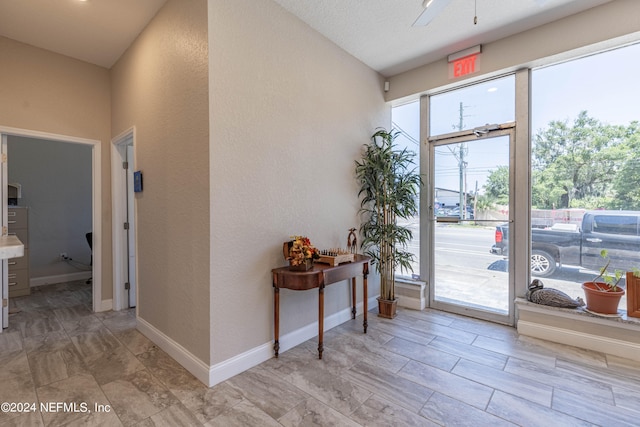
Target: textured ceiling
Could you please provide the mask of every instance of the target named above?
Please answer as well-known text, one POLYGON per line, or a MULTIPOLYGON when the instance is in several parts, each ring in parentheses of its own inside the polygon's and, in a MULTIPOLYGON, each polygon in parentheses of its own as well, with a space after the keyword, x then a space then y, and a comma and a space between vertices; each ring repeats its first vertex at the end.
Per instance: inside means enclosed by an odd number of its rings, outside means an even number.
POLYGON ((440 59, 454 52, 479 44, 487 43, 538 26, 610 1, 606 0, 452 0, 436 18, 426 27, 412 27, 413 23, 422 12, 422 0, 274 0, 316 30, 366 64, 388 77, 440 59), (474 16, 477 12, 478 21, 474 26, 474 16))
MULTIPOLYGON (((427 27, 412 27, 413 23, 423 10, 421 0, 273 0, 342 48, 372 68, 387 76, 393 75, 442 58, 450 53, 478 44, 487 43, 558 19, 607 2, 611 0, 452 0, 427 27), (478 24, 472 23, 477 10, 478 24)), ((0 35, 22 42, 102 66, 110 68, 167 0, 4 0, 0 0, 0 35)))

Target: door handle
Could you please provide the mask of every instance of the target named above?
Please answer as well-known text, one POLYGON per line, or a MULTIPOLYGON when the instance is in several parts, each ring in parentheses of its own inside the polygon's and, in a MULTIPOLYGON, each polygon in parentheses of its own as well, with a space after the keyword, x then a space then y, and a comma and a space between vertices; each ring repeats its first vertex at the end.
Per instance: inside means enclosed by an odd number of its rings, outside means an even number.
POLYGON ((602 240, 598 238, 587 238, 585 239, 589 242, 595 243, 599 243, 603 241, 602 240))

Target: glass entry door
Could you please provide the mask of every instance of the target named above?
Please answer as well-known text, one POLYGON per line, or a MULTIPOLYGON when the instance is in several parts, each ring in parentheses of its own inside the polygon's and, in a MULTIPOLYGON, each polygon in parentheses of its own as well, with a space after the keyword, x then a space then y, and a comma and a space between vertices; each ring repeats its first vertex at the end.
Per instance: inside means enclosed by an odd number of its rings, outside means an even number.
POLYGON ((432 213, 430 219, 430 307, 509 324, 513 322, 514 289, 509 268, 509 249, 507 245, 510 221, 511 158, 514 124, 494 125, 437 137, 429 140, 429 148, 431 168, 430 204, 432 213))

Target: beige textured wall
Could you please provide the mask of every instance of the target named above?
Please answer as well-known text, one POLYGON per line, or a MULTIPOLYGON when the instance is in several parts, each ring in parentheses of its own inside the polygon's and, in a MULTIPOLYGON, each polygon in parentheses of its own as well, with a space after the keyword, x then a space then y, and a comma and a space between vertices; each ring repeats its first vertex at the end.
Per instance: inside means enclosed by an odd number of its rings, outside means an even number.
POLYGON ((112 69, 112 135, 118 135, 132 126, 136 126, 135 169, 144 172, 144 192, 136 194, 139 316, 204 362, 209 363, 209 200, 207 12, 207 0, 169 0, 112 69))
MULTIPOLYGON (((354 161, 376 127, 390 126, 390 109, 384 104, 381 77, 269 0, 209 0, 211 168, 211 328, 212 365, 272 341, 273 335, 273 297, 271 269, 285 265, 282 255, 282 243, 294 234, 308 235, 319 248, 345 246, 349 227, 359 227, 357 191, 354 175, 354 161)), ((317 291, 296 292, 283 290, 281 294, 281 335, 317 321, 317 291)), ((325 293, 325 311, 326 317, 350 306, 348 288, 346 282, 328 287, 325 293)), ((372 274, 370 296, 377 294, 376 279, 372 274)))
MULTIPOLYGON (((568 17, 483 46, 480 70, 477 74, 469 76, 466 80, 472 81, 489 76, 493 73, 499 73, 525 67, 538 66, 592 52, 595 46, 600 49, 615 46, 623 43, 640 40, 640 0, 616 0, 568 17)), ((466 79, 449 80, 448 75, 448 65, 445 57, 441 60, 389 78, 391 88, 386 97, 387 101, 397 100, 436 88, 442 88, 453 85, 458 85, 466 79)))
POLYGON ((112 268, 110 186, 110 87, 108 70, 103 68, 2 37, 0 37, 0 125, 28 130, 52 133, 74 137, 93 139, 101 141, 102 178, 102 300, 112 299, 112 268))

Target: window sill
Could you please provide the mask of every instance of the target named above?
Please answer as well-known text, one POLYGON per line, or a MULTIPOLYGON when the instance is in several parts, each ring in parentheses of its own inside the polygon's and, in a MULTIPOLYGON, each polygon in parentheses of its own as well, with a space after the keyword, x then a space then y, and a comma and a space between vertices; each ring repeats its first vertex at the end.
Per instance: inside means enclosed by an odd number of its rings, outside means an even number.
POLYGON ((395 283, 395 295, 398 301, 398 306, 416 310, 423 310, 426 306, 426 299, 427 295, 426 290, 426 282, 402 278, 396 278, 395 283))
POLYGON ((583 321, 588 322, 605 325, 612 327, 619 327, 623 328, 627 325, 634 330, 640 330, 640 318, 627 317, 626 311, 621 312, 621 316, 600 316, 589 312, 581 307, 573 309, 547 306, 533 303, 523 298, 516 298, 516 304, 519 310, 522 307, 529 307, 526 309, 547 313, 552 312, 552 315, 574 319, 577 317, 583 321))
POLYGON ((572 309, 546 306, 533 303, 523 298, 516 298, 516 305, 518 313, 517 329, 520 334, 588 349, 640 361, 640 318, 627 317, 625 312, 621 317, 605 317, 592 314, 582 308, 572 309))

